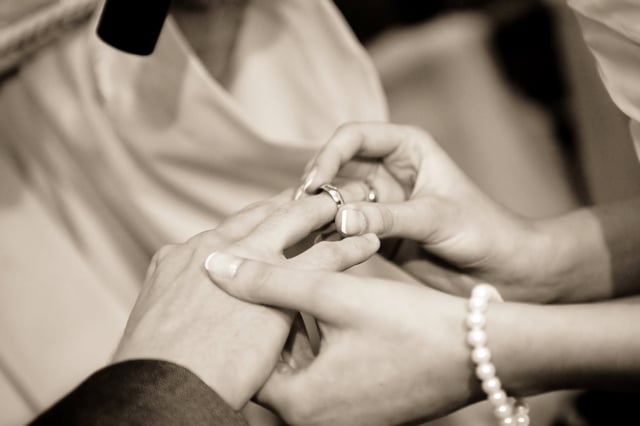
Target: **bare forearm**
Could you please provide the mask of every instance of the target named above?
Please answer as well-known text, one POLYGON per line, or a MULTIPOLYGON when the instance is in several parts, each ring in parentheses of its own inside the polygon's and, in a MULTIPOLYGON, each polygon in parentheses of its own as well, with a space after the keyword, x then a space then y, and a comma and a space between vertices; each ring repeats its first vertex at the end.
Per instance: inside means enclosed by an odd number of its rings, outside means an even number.
POLYGON ((598 206, 592 209, 593 214, 597 217, 600 224, 610 259, 610 268, 612 288, 612 296, 616 297, 636 294, 640 294, 640 196, 611 205, 598 206))
POLYGON ((625 390, 640 387, 640 312, 636 304, 610 303, 584 305, 540 306, 506 303, 489 307, 487 330, 495 364, 506 389, 524 395, 569 388, 588 388, 625 390))
POLYGON ((557 290, 553 301, 570 303, 600 300, 640 293, 640 214, 640 197, 623 202, 575 211, 564 216, 539 222, 541 241, 537 246, 539 253, 537 271, 532 271, 533 277, 551 282, 556 286, 557 290))

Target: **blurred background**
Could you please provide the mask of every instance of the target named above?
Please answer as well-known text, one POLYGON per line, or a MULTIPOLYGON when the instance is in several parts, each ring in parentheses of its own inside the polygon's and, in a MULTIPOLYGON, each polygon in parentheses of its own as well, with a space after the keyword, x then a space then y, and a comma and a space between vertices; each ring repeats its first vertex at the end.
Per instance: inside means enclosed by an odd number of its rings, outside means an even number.
MULTIPOLYGON (((416 125, 428 130, 471 177, 499 202, 530 218, 557 215, 579 206, 618 200, 640 192, 640 168, 630 139, 627 119, 616 109, 604 89, 593 60, 582 39, 574 17, 563 1, 519 0, 336 0, 335 4, 372 59, 387 97, 390 121, 416 125)), ((57 344, 45 335, 29 335, 28 309, 23 309, 7 289, 10 274, 0 277, 0 317, 0 424, 22 424, 52 402, 64 387, 46 384, 57 379, 44 373, 24 374, 57 344), (41 396, 41 388, 52 389, 41 396)), ((12 91, 1 87, 12 85, 31 64, 65 38, 85 27, 101 3, 93 0, 0 0, 0 100, 12 91)), ((586 425, 575 409, 574 393, 559 393, 531 400, 533 425, 586 425)), ((9 269, 17 267, 11 261, 20 229, 6 221, 0 228, 0 265, 9 269)), ((241 23, 243 1, 218 0, 228 11, 219 20, 219 38, 229 37, 241 23)), ((487 407, 476 407, 432 424, 445 425, 493 424, 487 407)), ((10 178, 0 179, 1 208, 6 208, 13 197, 10 178)), ((12 164, 19 155, 1 139, 1 154, 12 164)), ((200 1, 182 1, 183 8, 197 11, 200 1)), ((12 133, 12 124, 4 122, 0 136, 12 133)), ((192 29, 183 28, 190 42, 199 36, 192 29)), ((11 111, 16 101, 4 101, 1 107, 11 111)), ((215 64, 208 69, 218 78, 215 64)), ((174 11, 179 24, 182 12, 174 11)), ((221 82, 226 70, 219 69, 221 82)), ((57 87, 50 87, 52 97, 57 87)))

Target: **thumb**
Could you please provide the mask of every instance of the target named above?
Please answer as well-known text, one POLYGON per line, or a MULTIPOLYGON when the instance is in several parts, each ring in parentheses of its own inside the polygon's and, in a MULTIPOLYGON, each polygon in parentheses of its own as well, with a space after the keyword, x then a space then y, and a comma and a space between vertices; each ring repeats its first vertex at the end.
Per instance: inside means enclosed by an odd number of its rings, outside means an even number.
POLYGON ((339 230, 344 236, 360 235, 368 233, 374 233, 381 237, 401 237, 423 242, 431 240, 436 232, 446 227, 451 219, 451 215, 446 213, 449 209, 446 202, 427 198, 422 198, 405 202, 393 204, 362 202, 345 205, 339 210, 336 216, 336 223, 339 230))

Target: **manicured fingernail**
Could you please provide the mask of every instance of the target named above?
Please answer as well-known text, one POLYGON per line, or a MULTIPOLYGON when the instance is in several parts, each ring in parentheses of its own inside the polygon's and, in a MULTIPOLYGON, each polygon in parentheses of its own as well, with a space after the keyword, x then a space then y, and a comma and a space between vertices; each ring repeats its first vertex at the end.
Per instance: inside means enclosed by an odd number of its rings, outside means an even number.
POLYGON ((340 226, 340 230, 343 235, 357 235, 364 231, 366 224, 364 215, 360 211, 352 209, 343 209, 340 214, 341 223, 340 226))
POLYGON ((242 262, 242 259, 225 253, 214 252, 209 255, 205 261, 205 269, 208 271, 211 278, 232 279, 236 274, 238 269, 242 262))
POLYGON ((304 188, 302 185, 298 187, 294 195, 293 200, 296 201, 300 199, 304 194, 305 196, 304 188))
POLYGON ((316 156, 314 156, 305 166, 303 171, 303 175, 306 175, 312 168, 315 164, 316 156))
POLYGON ((316 174, 317 174, 317 171, 314 167, 306 176, 302 185, 302 188, 303 192, 307 192, 309 188, 312 184, 316 174))

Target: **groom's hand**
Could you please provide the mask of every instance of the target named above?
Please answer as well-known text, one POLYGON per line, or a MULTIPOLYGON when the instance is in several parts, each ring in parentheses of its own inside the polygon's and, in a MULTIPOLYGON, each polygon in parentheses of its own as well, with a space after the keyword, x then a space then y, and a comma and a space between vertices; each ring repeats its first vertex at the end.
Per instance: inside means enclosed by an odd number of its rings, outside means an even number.
MULTIPOLYGON (((156 254, 149 269, 145 283, 132 312, 114 361, 151 358, 170 361, 188 368, 211 387, 236 410, 242 408, 267 379, 278 361, 294 316, 294 312, 243 302, 229 295, 210 282, 203 265, 210 253, 222 250, 254 259, 290 266, 334 270, 341 270, 363 261, 376 252, 379 241, 374 237, 355 237, 332 243, 323 242, 291 259, 285 259, 283 251, 316 229, 331 221, 337 211, 334 202, 323 194, 291 203, 292 192, 286 192, 270 200, 253 205, 231 217, 214 230, 201 233, 184 243, 165 247, 156 254)), ((349 200, 361 200, 365 193, 357 184, 343 189, 343 195, 349 200)))

